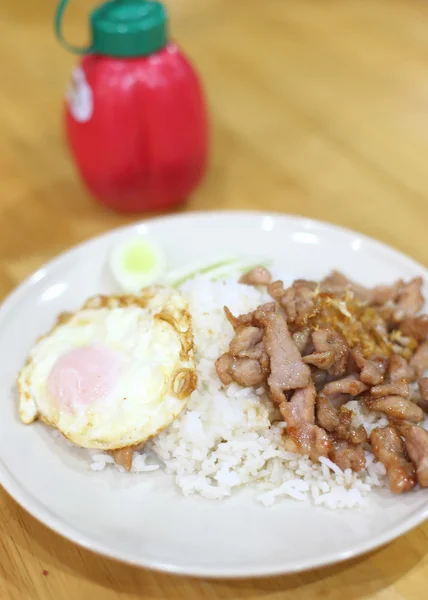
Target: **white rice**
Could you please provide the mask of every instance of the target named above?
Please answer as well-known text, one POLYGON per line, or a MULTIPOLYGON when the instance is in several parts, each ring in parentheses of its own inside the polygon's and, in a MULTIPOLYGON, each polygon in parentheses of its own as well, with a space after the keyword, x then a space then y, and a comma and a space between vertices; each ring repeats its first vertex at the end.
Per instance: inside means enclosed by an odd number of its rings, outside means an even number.
MULTIPOLYGON (((186 411, 166 430, 145 446, 144 450, 134 454, 132 471, 141 473, 161 468, 172 477, 184 495, 198 494, 206 499, 217 500, 230 496, 234 490, 250 484, 258 501, 267 507, 284 498, 312 502, 332 509, 361 507, 372 490, 386 486, 385 468, 366 451, 367 469, 361 472, 342 471, 326 457, 315 463, 303 456, 283 450, 282 433, 284 426, 276 409, 268 399, 264 389, 242 388, 235 383, 224 389, 215 372, 214 361, 227 349, 233 332, 224 315, 223 306, 227 305, 235 315, 247 312, 269 299, 255 288, 238 284, 235 279, 225 282, 214 282, 195 279, 182 286, 182 292, 188 300, 194 328, 198 377, 198 386, 190 400, 186 411)), ((376 425, 383 426, 388 422, 381 415, 365 412, 356 401, 347 404, 355 413, 354 420, 356 425, 362 423, 370 432, 376 425)), ((115 463, 110 455, 100 452, 92 452, 92 469, 98 471, 115 463)))

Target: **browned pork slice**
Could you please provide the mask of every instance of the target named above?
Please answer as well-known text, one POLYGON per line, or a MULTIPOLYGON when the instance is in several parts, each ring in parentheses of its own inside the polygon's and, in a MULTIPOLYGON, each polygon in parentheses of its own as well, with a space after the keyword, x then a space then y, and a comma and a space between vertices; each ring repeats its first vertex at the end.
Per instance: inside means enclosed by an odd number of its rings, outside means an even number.
POLYGON ((408 460, 406 451, 403 443, 398 433, 392 426, 382 428, 375 428, 370 435, 370 440, 374 454, 378 460, 384 464, 386 470, 390 488, 392 492, 398 494, 412 489, 416 483, 415 470, 414 465, 408 460))
POLYGON ((234 356, 245 357, 249 351, 253 350, 258 343, 262 341, 263 337, 263 330, 259 328, 249 325, 251 326, 240 326, 235 330, 235 334, 229 345, 230 353, 234 356))
POLYGON ((415 422, 419 422, 423 420, 423 412, 421 408, 411 401, 401 396, 386 396, 386 397, 371 399, 366 399, 366 403, 370 410, 379 411, 383 412, 391 418, 401 420, 407 420, 415 422))
POLYGON ((240 277, 239 282, 244 284, 256 286, 263 286, 267 285, 271 282, 272 278, 271 274, 265 267, 261 266, 257 266, 240 277))
POLYGON ((347 394, 353 396, 357 396, 359 395, 368 389, 367 385, 360 381, 357 375, 353 374, 346 377, 326 384, 322 391, 323 395, 328 396, 333 396, 339 394, 347 394))
POLYGON ((316 354, 317 353, 333 352, 334 356, 334 363, 328 368, 328 372, 335 377, 339 377, 345 374, 347 369, 349 353, 349 349, 345 339, 342 335, 331 328, 321 328, 313 332, 312 338, 316 354))
POLYGON ((316 282, 301 280, 296 280, 289 289, 285 289, 282 281, 276 281, 267 286, 267 290, 271 297, 277 301, 283 308, 286 314, 287 322, 291 324, 295 324, 300 327, 306 325, 309 319, 313 314, 315 302, 314 297, 314 292, 316 288, 316 282))
POLYGON ((392 382, 399 381, 404 379, 410 382, 414 380, 414 369, 410 367, 408 361, 403 357, 397 354, 391 356, 389 367, 389 377, 392 382))
POLYGON ((342 406, 338 410, 334 407, 328 398, 322 395, 318 395, 316 402, 317 416, 317 424, 327 431, 335 434, 336 438, 344 440, 354 444, 359 444, 367 441, 367 433, 362 425, 355 429, 352 426, 352 411, 342 406))
POLYGON ((414 371, 413 379, 419 379, 424 373, 428 368, 428 342, 424 342, 420 344, 415 353, 410 360, 409 365, 414 371))
POLYGON ((310 328, 303 328, 296 331, 292 336, 293 340, 301 354, 304 352, 311 338, 311 332, 310 328))
POLYGON ((375 305, 381 305, 387 302, 392 302, 396 300, 401 289, 402 281, 400 280, 389 286, 385 285, 380 285, 370 289, 356 283, 348 278, 343 274, 338 271, 334 271, 320 283, 322 291, 336 295, 342 295, 348 291, 353 292, 354 296, 360 301, 375 305))
POLYGON ((425 413, 428 413, 428 378, 422 378, 418 380, 418 385, 420 396, 420 397, 417 402, 417 403, 422 409, 425 413))
POLYGON ((369 385, 377 385, 383 382, 384 376, 388 367, 388 361, 381 357, 375 357, 371 359, 366 359, 363 354, 360 348, 357 347, 352 350, 352 357, 360 371, 360 380, 369 385))
POLYGON ((255 318, 255 314, 257 311, 268 312, 273 312, 276 310, 276 306, 274 302, 270 302, 260 306, 254 311, 235 317, 227 306, 224 307, 225 316, 229 322, 235 330, 239 327, 243 325, 247 325, 258 326, 259 324, 255 318))
POLYGON ((303 363, 301 355, 292 338, 289 332, 286 321, 283 315, 279 313, 256 311, 256 318, 260 324, 264 327, 264 336, 263 340, 266 352, 270 360, 270 374, 268 380, 271 396, 273 401, 279 404, 285 400, 284 391, 293 390, 306 387, 311 381, 311 373, 309 367, 303 363))
POLYGON ((331 448, 331 443, 326 432, 315 424, 315 403, 316 391, 312 383, 306 387, 295 392, 290 401, 283 401, 280 406, 280 411, 286 423, 285 442, 285 448, 289 451, 307 455, 313 460, 318 460, 320 456, 327 456, 331 448))
POLYGON ((409 456, 416 466, 416 474, 418 482, 422 487, 428 487, 428 432, 418 426, 407 423, 397 424, 398 432, 405 438, 405 445, 409 456))
POLYGON ((400 323, 400 329, 404 336, 410 336, 420 342, 426 339, 428 335, 428 315, 422 315, 415 317, 410 317, 403 319, 400 323))
POLYGON ((248 387, 260 385, 266 380, 267 374, 262 365, 257 359, 233 357, 230 353, 225 353, 219 357, 215 363, 216 372, 223 385, 229 385, 234 381, 244 387, 248 387))
POLYGON ((409 282, 402 285, 398 295, 398 297, 393 314, 394 321, 399 322, 406 318, 416 316, 419 311, 424 307, 424 299, 422 293, 422 289, 423 281, 421 277, 417 277, 409 282))
POLYGON ((409 386, 406 380, 404 379, 402 380, 394 381, 372 387, 370 391, 370 395, 374 398, 379 398, 387 396, 400 396, 404 398, 408 398, 409 394, 409 386))
POLYGON ((329 454, 329 458, 344 471, 349 468, 357 472, 366 468, 366 462, 363 447, 359 445, 352 444, 344 440, 331 436, 332 449, 329 454))
POLYGON ((334 352, 330 351, 323 352, 315 352, 309 355, 303 357, 303 362, 314 366, 322 370, 328 370, 335 362, 335 356, 334 352))

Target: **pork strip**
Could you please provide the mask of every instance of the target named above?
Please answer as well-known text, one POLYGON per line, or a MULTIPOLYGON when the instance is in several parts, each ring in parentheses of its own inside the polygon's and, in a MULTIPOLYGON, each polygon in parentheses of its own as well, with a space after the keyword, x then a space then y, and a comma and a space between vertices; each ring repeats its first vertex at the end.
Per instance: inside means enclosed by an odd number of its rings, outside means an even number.
POLYGON ((372 446, 373 452, 377 459, 383 463, 386 469, 390 488, 392 492, 398 494, 412 489, 416 483, 415 470, 414 465, 408 460, 404 445, 398 433, 392 426, 382 428, 376 428, 371 432, 370 441, 372 446))
POLYGON ((409 456, 416 466, 416 474, 418 482, 422 487, 428 487, 428 432, 418 426, 407 423, 397 424, 397 426, 399 432, 404 438, 407 451, 409 456))
POLYGON ((409 398, 409 386, 406 380, 404 379, 379 385, 372 387, 370 391, 370 395, 374 398, 379 398, 387 396, 400 396, 404 398, 409 398))
POLYGON ((346 377, 326 384, 322 391, 323 395, 329 396, 333 396, 339 394, 347 394, 353 396, 357 396, 359 395, 368 389, 367 385, 360 381, 357 375, 353 374, 346 377))
POLYGON ((409 365, 413 370, 414 374, 413 378, 418 379, 423 376, 424 372, 428 369, 428 342, 424 342, 420 344, 415 353, 410 360, 409 365))
POLYGON ((423 341, 427 338, 428 334, 428 315, 421 315, 416 317, 409 317, 402 320, 400 324, 400 330, 403 334, 403 335, 412 337, 419 342, 423 341))
POLYGON ((331 328, 321 328, 313 332, 312 338, 315 350, 316 353, 333 352, 334 356, 334 363, 328 369, 329 374, 335 377, 343 376, 346 372, 347 368, 349 353, 349 349, 345 339, 342 335, 331 328))
POLYGON ((261 266, 257 266, 248 272, 242 275, 240 279, 239 278, 239 283, 255 286, 264 286, 268 285, 271 281, 272 277, 269 271, 265 267, 261 266))
POLYGON ((283 401, 280 406, 280 411, 286 423, 287 427, 284 433, 285 439, 285 448, 289 451, 307 455, 314 461, 318 460, 320 456, 327 456, 331 448, 331 443, 326 432, 315 424, 315 404, 316 390, 311 382, 307 387, 297 390, 293 395, 290 401, 283 401))
POLYGON ((344 471, 349 468, 354 471, 357 472, 366 468, 366 462, 363 447, 360 445, 355 445, 341 439, 331 436, 332 449, 328 456, 338 467, 344 471))
POLYGON ((352 426, 352 419, 353 415, 352 411, 343 406, 337 409, 333 406, 328 398, 322 395, 318 395, 316 402, 317 414, 317 424, 330 433, 334 433, 337 439, 344 440, 353 444, 360 444, 367 441, 367 434, 365 428, 361 425, 355 429, 352 426))
POLYGON ((419 422, 423 420, 424 414, 422 410, 419 406, 407 399, 400 396, 386 396, 386 397, 371 399, 366 399, 366 404, 370 410, 379 411, 383 412, 391 418, 401 420, 408 420, 414 422, 419 422))
POLYGON ((299 389, 308 386, 310 382, 311 376, 309 367, 303 363, 300 353, 290 335, 285 317, 279 313, 256 311, 256 318, 264 328, 264 336, 263 340, 266 352, 270 359, 270 374, 268 379, 268 383, 273 401, 279 404, 285 400, 284 391, 299 389))
POLYGON ((428 378, 422 378, 418 380, 418 385, 420 397, 417 401, 417 403, 422 409, 425 413, 428 413, 428 378))

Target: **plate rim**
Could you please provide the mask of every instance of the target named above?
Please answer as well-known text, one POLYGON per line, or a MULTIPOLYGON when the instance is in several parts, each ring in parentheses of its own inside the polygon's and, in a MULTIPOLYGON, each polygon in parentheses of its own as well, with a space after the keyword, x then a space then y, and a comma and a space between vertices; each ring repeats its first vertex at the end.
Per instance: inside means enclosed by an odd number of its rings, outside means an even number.
MULTIPOLYGON (((420 525, 428 518, 428 504, 423 510, 419 510, 394 527, 378 535, 374 543, 368 541, 360 544, 353 549, 341 552, 335 551, 323 555, 317 560, 310 559, 290 561, 283 567, 277 565, 270 567, 251 567, 251 574, 248 566, 234 566, 230 568, 207 566, 188 567, 177 565, 170 561, 136 558, 134 553, 129 553, 123 550, 113 550, 107 545, 79 531, 49 512, 48 508, 38 503, 14 478, 8 471, 0 457, 0 484, 10 497, 35 519, 65 539, 85 549, 110 559, 142 568, 177 575, 215 579, 236 579, 269 577, 297 573, 340 563, 378 549, 420 525)), ((0 320, 27 291, 34 284, 44 279, 52 269, 64 260, 88 246, 127 230, 135 230, 140 226, 161 223, 167 221, 180 221, 204 217, 208 218, 228 216, 234 218, 241 216, 251 217, 258 220, 267 217, 302 224, 311 229, 328 229, 340 234, 355 236, 385 252, 402 263, 410 264, 425 272, 428 280, 428 268, 411 257, 387 244, 358 231, 324 221, 293 214, 272 211, 250 210, 212 210, 208 211, 191 211, 142 219, 120 226, 86 239, 56 255, 23 280, 0 303, 0 320)))

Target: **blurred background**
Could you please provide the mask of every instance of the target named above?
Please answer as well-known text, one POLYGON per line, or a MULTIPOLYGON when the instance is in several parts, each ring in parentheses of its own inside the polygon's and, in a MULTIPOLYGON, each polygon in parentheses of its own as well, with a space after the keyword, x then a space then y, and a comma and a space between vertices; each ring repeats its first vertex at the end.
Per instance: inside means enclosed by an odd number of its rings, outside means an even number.
MULTIPOLYGON (((428 4, 416 0, 167 0, 171 32, 198 70, 208 99, 211 125, 210 166, 203 183, 184 206, 191 209, 253 208, 301 214, 356 228, 384 240, 427 263, 428 249, 413 242, 424 239, 425 225, 420 212, 427 202, 428 178, 426 163, 428 154, 428 4)), ((19 272, 23 246, 19 252, 7 236, 0 236, 0 256, 12 261, 13 280, 25 275, 45 259, 79 240, 136 218, 115 214, 95 203, 77 175, 62 134, 62 107, 64 92, 77 57, 64 51, 51 32, 56 1, 52 0, 19 2, 3 0, 0 9, 0 47, 2 82, 0 93, 0 128, 1 222, 8 221, 16 239, 25 240, 26 261, 19 272), (58 229, 57 236, 50 235, 53 222, 58 229)), ((91 0, 72 0, 65 16, 65 36, 78 45, 88 41, 88 12, 97 4, 91 0)))

